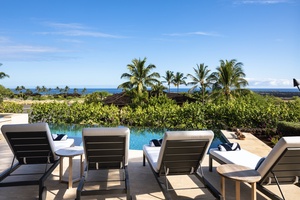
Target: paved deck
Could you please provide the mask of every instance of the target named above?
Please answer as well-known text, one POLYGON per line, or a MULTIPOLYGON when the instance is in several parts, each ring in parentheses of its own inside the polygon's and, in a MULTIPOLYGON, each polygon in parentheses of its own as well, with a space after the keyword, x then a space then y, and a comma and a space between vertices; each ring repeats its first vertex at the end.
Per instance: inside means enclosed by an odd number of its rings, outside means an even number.
MULTIPOLYGON (((142 167, 142 151, 138 150, 130 150, 129 155, 129 166, 128 164, 131 194, 133 199, 144 200, 158 200, 165 199, 148 165, 142 167)), ((217 199, 206 189, 199 189, 198 187, 201 183, 189 176, 178 176, 169 178, 171 183, 174 188, 181 188, 172 193, 175 199, 217 199), (197 187, 194 189, 185 189, 188 187, 197 187)), ((59 167, 57 167, 50 177, 47 180, 45 184, 47 187, 47 200, 74 199, 78 182, 74 184, 72 189, 67 189, 67 184, 59 182, 59 167)), ((266 145, 251 134, 245 133, 247 139, 243 140, 236 140, 234 133, 225 131, 223 131, 224 135, 232 142, 239 142, 242 148, 261 156, 266 156, 269 152, 272 149, 266 145)), ((23 200, 36 199, 38 186, 27 186, 25 187, 16 187, 0 188, 0 200, 13 199, 19 199, 23 200)), ((7 145, 5 140, 0 138, 0 172, 9 167, 12 159, 12 154, 7 145)), ((212 173, 208 171, 208 156, 206 156, 202 165, 205 176, 212 185, 220 192, 220 176, 217 174, 215 168, 212 173)), ((300 195, 300 188, 298 187, 289 186, 283 188, 287 199, 297 199, 300 195)), ((226 199, 235 199, 235 191, 234 182, 228 180, 226 183, 226 199)), ((245 200, 250 199, 250 185, 242 183, 241 186, 241 199, 245 200)), ((95 197, 81 198, 84 199, 127 199, 123 196, 119 197, 95 197)), ((74 162, 75 166, 73 166, 77 173, 79 170, 79 158, 75 157, 74 162)), ((269 199, 258 191, 257 198, 259 200, 269 199)), ((270 188, 278 194, 277 187, 270 188)), ((65 159, 66 164, 64 166, 67 174, 67 159, 65 159)), ((219 165, 218 163, 214 162, 214 167, 219 165)))

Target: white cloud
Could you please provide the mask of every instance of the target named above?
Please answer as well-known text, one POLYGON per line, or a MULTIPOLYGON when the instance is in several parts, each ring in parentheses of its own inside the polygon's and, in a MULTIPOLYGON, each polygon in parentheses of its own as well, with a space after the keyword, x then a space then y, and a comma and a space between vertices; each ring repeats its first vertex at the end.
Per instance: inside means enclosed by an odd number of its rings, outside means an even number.
POLYGON ((70 39, 62 39, 59 41, 70 43, 75 43, 80 44, 78 43, 82 43, 84 42, 80 40, 70 39))
POLYGON ((9 46, 0 46, 0 55, 2 54, 19 53, 42 53, 57 52, 61 52, 63 51, 56 48, 48 47, 37 46, 21 45, 11 45, 9 46))
POLYGON ((84 29, 86 28, 82 25, 77 23, 61 23, 49 22, 45 22, 45 26, 46 25, 50 27, 61 29, 84 29))
POLYGON ((163 35, 172 36, 189 36, 194 35, 209 36, 220 36, 219 34, 211 32, 206 32, 196 31, 198 32, 193 32, 181 33, 177 33, 165 34, 163 35))
POLYGON ((291 79, 276 79, 272 78, 260 79, 250 78, 246 78, 249 84, 248 87, 253 88, 282 88, 293 87, 293 80, 291 79))
POLYGON ((94 37, 113 38, 124 38, 124 36, 114 35, 96 31, 91 31, 90 28, 84 26, 84 25, 76 23, 62 23, 50 22, 46 22, 45 25, 52 28, 54 28, 58 31, 54 31, 40 32, 37 34, 52 35, 59 35, 75 37, 81 36, 94 37))
POLYGON ((40 32, 40 34, 51 35, 56 35, 73 36, 71 37, 78 36, 84 36, 95 37, 112 38, 124 38, 121 36, 114 35, 98 32, 87 31, 77 30, 65 30, 67 31, 50 32, 40 32))
POLYGON ((10 42, 9 38, 2 36, 0 36, 0 43, 6 43, 10 42))
POLYGON ((274 4, 283 3, 287 3, 291 1, 289 0, 237 0, 233 3, 238 4, 274 4))
POLYGON ((73 60, 78 58, 67 56, 69 55, 62 55, 61 52, 67 52, 69 51, 53 47, 41 46, 19 45, 0 45, 0 60, 3 61, 34 61, 43 61, 64 60, 68 60, 72 59, 73 60))

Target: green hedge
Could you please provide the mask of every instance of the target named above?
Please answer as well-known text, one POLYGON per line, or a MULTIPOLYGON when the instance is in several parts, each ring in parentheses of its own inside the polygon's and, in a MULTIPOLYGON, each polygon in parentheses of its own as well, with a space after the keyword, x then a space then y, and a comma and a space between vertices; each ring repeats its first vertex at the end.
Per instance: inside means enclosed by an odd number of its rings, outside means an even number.
POLYGON ((1 102, 0 105, 0 113, 22 113, 23 111, 23 105, 12 102, 1 102))
POLYGON ((269 97, 263 97, 251 94, 228 101, 221 99, 203 104, 199 102, 191 103, 185 103, 180 106, 173 101, 164 96, 150 98, 148 101, 139 106, 134 107, 126 106, 121 109, 113 105, 108 106, 101 103, 81 103, 77 102, 70 105, 66 103, 36 103, 31 106, 32 110, 29 114, 30 122, 44 121, 56 124, 60 123, 83 124, 96 124, 106 126, 111 126, 122 125, 140 127, 158 127, 172 129, 188 129, 223 128, 231 127, 272 129, 276 128, 279 121, 300 122, 300 100, 296 99, 288 102, 269 97))
POLYGON ((31 111, 29 114, 29 121, 32 122, 42 122, 40 121, 47 122, 53 124, 96 124, 106 126, 115 126, 120 125, 119 113, 119 109, 115 106, 105 106, 100 103, 96 103, 88 104, 76 102, 70 105, 66 103, 51 102, 53 103, 36 103, 31 106, 31 111))
POLYGON ((279 123, 278 121, 277 128, 277 133, 282 136, 300 136, 300 123, 298 122, 292 122, 280 121, 279 123))

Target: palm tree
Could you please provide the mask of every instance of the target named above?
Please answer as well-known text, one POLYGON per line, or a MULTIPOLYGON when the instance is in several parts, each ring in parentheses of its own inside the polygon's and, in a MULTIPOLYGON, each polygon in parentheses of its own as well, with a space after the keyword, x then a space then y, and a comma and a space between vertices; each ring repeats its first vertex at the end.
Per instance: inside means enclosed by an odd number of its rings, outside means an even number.
POLYGON ((145 91, 147 90, 147 87, 152 87, 160 81, 155 78, 160 78, 160 77, 159 73, 155 72, 151 73, 151 70, 155 69, 156 67, 155 65, 151 64, 146 67, 145 66, 146 58, 142 59, 144 60, 137 59, 139 60, 135 59, 132 60, 132 64, 128 64, 127 67, 130 72, 131 73, 123 73, 120 78, 125 78, 129 80, 130 81, 125 82, 118 86, 118 90, 119 88, 128 89, 130 90, 135 89, 136 90, 138 95, 140 95, 145 91))
POLYGON ((191 74, 188 74, 187 77, 189 77, 193 80, 187 84, 191 85, 195 85, 189 90, 189 92, 193 92, 197 87, 199 83, 200 92, 202 96, 202 102, 204 105, 205 94, 207 93, 206 89, 208 86, 209 88, 212 83, 212 76, 213 75, 209 74, 211 70, 207 69, 208 67, 209 66, 205 66, 203 62, 202 64, 198 65, 197 63, 197 68, 193 68, 195 73, 195 76, 191 74))
MULTIPOLYGON (((10 78, 8 77, 10 76, 4 73, 4 72, 0 72, 0 79, 2 79, 6 77, 10 78)), ((1 62, 0 65, 1 66, 2 66, 1 62)))
POLYGON ((86 88, 83 88, 81 92, 82 95, 84 95, 87 90, 86 88))
POLYGON ((221 66, 217 67, 217 71, 212 74, 214 82, 215 82, 213 86, 213 90, 220 94, 224 94, 227 100, 229 100, 232 95, 231 90, 239 89, 244 86, 248 85, 248 83, 246 79, 243 78, 246 76, 242 69, 243 63, 241 62, 237 62, 236 58, 231 60, 220 60, 220 65, 221 66))
POLYGON ((68 87, 70 86, 65 86, 64 90, 63 90, 66 95, 67 95, 70 88, 68 87))
POLYGON ((47 88, 44 86, 42 86, 41 91, 42 93, 46 93, 47 92, 47 88))
POLYGON ((177 72, 174 76, 174 78, 172 82, 173 83, 176 88, 177 86, 177 94, 179 91, 179 86, 183 84, 186 85, 185 79, 188 77, 185 77, 183 73, 179 72, 177 72))
POLYGON ((25 91, 25 87, 23 86, 17 86, 15 90, 19 92, 20 94, 24 89, 25 91))
POLYGON ((127 82, 125 82, 118 86, 117 88, 120 89, 122 88, 123 93, 125 91, 130 91, 128 92, 132 91, 133 87, 133 84, 129 81, 127 82))
POLYGON ((57 90, 57 94, 59 94, 61 90, 62 89, 58 86, 54 89, 57 90))
POLYGON ((157 83, 156 85, 152 86, 151 91, 151 93, 157 95, 158 96, 164 93, 162 92, 167 89, 161 82, 157 83))
POLYGON ((41 91, 41 87, 40 86, 36 86, 36 89, 35 89, 37 93, 40 93, 41 91))
POLYGON ((20 93, 21 89, 22 90, 20 86, 18 86, 15 88, 15 92, 16 91, 20 93))
POLYGON ((78 89, 76 88, 74 88, 73 91, 74 94, 77 94, 78 93, 78 89))
POLYGON ((33 94, 32 90, 28 89, 26 89, 25 94, 25 95, 29 96, 33 94))
POLYGON ((168 86, 168 91, 170 94, 170 86, 174 78, 174 72, 169 70, 167 71, 166 72, 166 76, 161 76, 166 80, 161 82, 164 83, 166 82, 168 86))
POLYGON ((27 89, 23 86, 17 86, 15 90, 19 92, 19 96, 21 96, 23 98, 24 97, 23 90, 25 90, 27 89))

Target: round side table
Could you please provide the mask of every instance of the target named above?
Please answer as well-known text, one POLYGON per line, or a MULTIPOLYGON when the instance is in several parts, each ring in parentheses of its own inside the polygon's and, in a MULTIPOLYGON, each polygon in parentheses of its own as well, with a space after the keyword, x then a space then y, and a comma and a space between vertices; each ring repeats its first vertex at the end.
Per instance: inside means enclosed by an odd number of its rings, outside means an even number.
POLYGON ((246 182, 250 183, 252 188, 251 193, 251 198, 252 200, 256 200, 256 182, 260 180, 261 179, 261 175, 255 170, 244 166, 233 164, 225 164, 217 167, 217 171, 221 176, 221 192, 224 199, 225 200, 225 178, 235 180, 236 188, 236 200, 240 200, 240 182, 246 182))
POLYGON ((83 174, 83 147, 81 146, 75 146, 73 147, 69 147, 57 150, 55 153, 60 157, 60 165, 59 176, 60 182, 68 182, 68 189, 72 188, 73 181, 74 182, 79 181, 83 174), (76 156, 80 156, 80 177, 76 179, 73 179, 73 158, 76 156), (68 181, 66 181, 62 179, 63 173, 63 159, 64 157, 68 157, 69 159, 69 176, 68 181))

